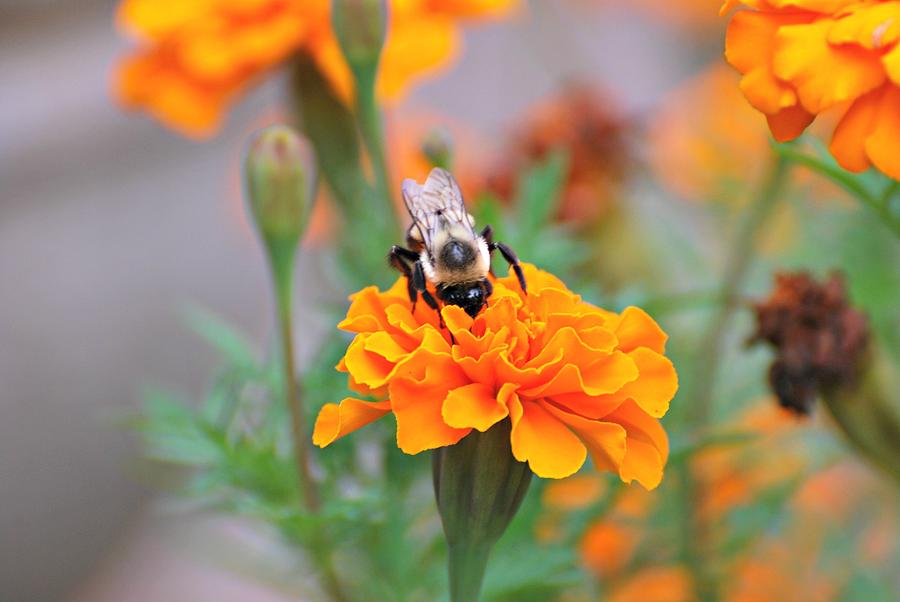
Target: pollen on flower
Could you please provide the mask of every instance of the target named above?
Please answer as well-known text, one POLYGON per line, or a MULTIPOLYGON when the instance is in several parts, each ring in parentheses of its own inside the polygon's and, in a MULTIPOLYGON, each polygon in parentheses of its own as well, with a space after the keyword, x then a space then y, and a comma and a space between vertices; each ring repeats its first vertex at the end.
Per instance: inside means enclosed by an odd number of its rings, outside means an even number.
POLYGON ((397 421, 397 443, 402 451, 412 454, 457 443, 474 429, 483 432, 501 420, 511 421, 511 453, 540 477, 561 478, 576 473, 590 454, 596 469, 614 471, 626 482, 637 481, 647 488, 658 486, 668 454, 667 436, 659 423, 677 389, 677 374, 664 352, 667 337, 654 320, 639 308, 629 307, 619 315, 584 302, 553 275, 524 264, 530 293, 524 295, 513 277, 497 278, 488 306, 474 319, 456 306, 444 306, 442 316, 447 328, 441 328, 437 314, 420 302, 413 313, 403 278, 384 293, 370 286, 356 294, 340 328, 357 334, 337 368, 348 373, 351 390, 382 401, 348 398, 321 408, 312 439, 321 448, 390 412, 397 421))

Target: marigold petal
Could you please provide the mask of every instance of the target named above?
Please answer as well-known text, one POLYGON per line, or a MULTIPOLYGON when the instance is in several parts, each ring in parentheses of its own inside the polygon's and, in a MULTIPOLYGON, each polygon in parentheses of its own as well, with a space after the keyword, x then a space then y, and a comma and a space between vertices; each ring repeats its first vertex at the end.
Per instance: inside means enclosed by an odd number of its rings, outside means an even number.
POLYGON ((372 332, 386 328, 388 324, 385 318, 385 300, 376 286, 369 286, 350 296, 351 304, 346 316, 338 325, 340 329, 354 333, 372 332))
POLYGON ((364 338, 364 346, 366 350, 374 353, 382 357, 389 362, 395 363, 404 357, 411 351, 406 349, 397 342, 397 338, 390 336, 387 332, 381 331, 370 334, 364 338))
MULTIPOLYGON (((496 423, 506 417, 509 413, 506 404, 500 402, 492 387, 479 383, 474 383, 451 390, 443 401, 442 414, 445 424, 455 428, 474 428, 481 432, 485 432, 496 423)), ((504 387, 516 387, 508 384, 504 387)))
POLYGON ((314 445, 324 448, 345 435, 357 430, 390 412, 390 401, 369 402, 349 397, 344 399, 338 404, 330 403, 323 406, 319 413, 315 424, 312 438, 314 445))
POLYGON ((885 69, 887 75, 893 84, 900 85, 900 44, 895 44, 892 49, 882 55, 882 63, 885 69))
POLYGON ((894 1, 859 7, 849 14, 842 16, 828 32, 828 42, 833 45, 848 44, 856 44, 871 50, 877 50, 888 47, 900 38, 900 2, 894 1))
POLYGON ((416 365, 409 364, 405 369, 406 374, 394 377, 389 384, 391 407, 397 420, 397 445, 406 454, 416 454, 429 449, 455 444, 472 430, 468 428, 462 429, 450 427, 443 421, 442 410, 443 403, 450 390, 468 384, 465 376, 455 365, 450 357, 423 352, 418 354, 416 365))
POLYGON ((627 398, 617 393, 598 395, 588 395, 583 392, 572 392, 574 393, 557 394, 552 397, 552 401, 571 412, 589 419, 600 419, 612 412, 627 398))
POLYGON ((572 431, 552 415, 537 402, 520 399, 516 394, 511 394, 509 402, 510 417, 512 422, 511 443, 512 453, 517 460, 528 463, 533 473, 542 478, 562 478, 572 475, 580 469, 588 455, 584 445, 572 431))
POLYGON ((656 322, 643 310, 637 307, 629 306, 623 311, 615 325, 611 326, 619 342, 618 347, 619 351, 629 352, 639 347, 645 347, 660 353, 664 353, 667 336, 656 322))
POLYGON ((626 453, 626 430, 622 425, 610 422, 591 420, 566 412, 550 404, 544 404, 543 407, 552 415, 572 429, 586 446, 590 453, 593 463, 598 470, 607 470, 618 473, 626 453))
POLYGON ((599 395, 613 392, 619 390, 626 383, 636 379, 638 375, 638 370, 634 362, 627 354, 616 351, 598 359, 589 367, 582 369, 572 364, 566 364, 547 382, 541 385, 521 390, 522 395, 533 398, 542 397, 552 397, 556 395, 581 391, 589 395, 599 395))
POLYGON ((830 150, 837 161, 843 168, 853 172, 862 172, 869 168, 870 162, 865 149, 866 140, 874 128, 880 102, 883 90, 876 90, 857 99, 841 119, 834 131, 830 145, 830 150))
POLYGON ((754 69, 745 74, 739 85, 741 91, 749 103, 758 110, 768 115, 776 113, 783 109, 797 105, 797 93, 788 85, 778 80, 769 69, 754 69))
POLYGON ((357 383, 374 388, 383 386, 397 364, 388 360, 378 353, 374 353, 366 349, 367 342, 374 333, 370 334, 360 334, 353 340, 344 357, 344 365, 357 383))
POLYGON ((885 73, 877 54, 857 46, 847 45, 833 46, 827 42, 828 32, 835 22, 830 19, 822 19, 812 23, 781 27, 776 35, 776 46, 773 62, 774 73, 779 79, 792 82, 803 107, 811 113, 816 114, 840 102, 854 99, 879 86, 885 81, 885 73))
POLYGON ((452 356, 459 366, 472 381, 480 383, 493 388, 498 380, 498 366, 500 363, 500 356, 506 354, 507 346, 501 346, 485 353, 478 357, 465 356, 457 347, 453 347, 452 356))
POLYGON ((598 355, 609 354, 616 345, 616 337, 609 331, 598 331, 598 333, 606 332, 596 337, 590 342, 598 345, 595 347, 585 341, 583 332, 579 332, 569 326, 558 329, 554 332, 548 341, 542 344, 539 353, 530 360, 524 364, 523 368, 534 368, 539 369, 553 362, 561 349, 567 359, 581 364, 590 361, 598 355))
POLYGON ((876 167, 885 174, 894 179, 900 179, 900 88, 890 85, 882 96, 875 128, 873 132, 865 141, 865 147, 869 158, 876 167))
POLYGON ((623 481, 628 482, 636 480, 648 490, 655 488, 662 479, 663 470, 669 451, 667 435, 658 421, 648 415, 631 400, 625 402, 618 408, 603 419, 623 425, 627 433, 626 452, 619 473, 623 481))
POLYGON ((637 366, 640 376, 635 380, 625 384, 615 395, 633 399, 637 405, 651 416, 658 418, 663 416, 668 411, 669 403, 674 397, 678 387, 678 379, 676 371, 671 361, 663 355, 648 348, 642 347, 628 353, 637 366))
POLYGON ((726 32, 725 47, 726 61, 744 75, 758 69, 770 69, 772 56, 774 51, 775 36, 780 28, 786 25, 810 22, 815 16, 807 13, 790 13, 784 14, 769 12, 741 11, 734 14, 730 21, 726 32))
POLYGON ((796 106, 784 109, 773 115, 767 115, 766 118, 771 132, 776 141, 781 142, 792 140, 799 136, 810 125, 816 116, 806 111, 801 105, 796 106))
POLYGON ((627 451, 620 470, 620 476, 624 482, 629 483, 635 480, 648 490, 656 489, 662 479, 665 462, 657 448, 642 439, 632 437, 627 440, 627 451))

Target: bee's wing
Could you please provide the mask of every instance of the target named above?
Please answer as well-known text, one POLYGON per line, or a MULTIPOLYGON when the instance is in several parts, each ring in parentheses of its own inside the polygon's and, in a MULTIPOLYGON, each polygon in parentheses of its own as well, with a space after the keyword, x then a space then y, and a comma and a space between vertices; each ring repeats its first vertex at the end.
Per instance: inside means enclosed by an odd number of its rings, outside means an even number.
POLYGON ((410 179, 404 180, 402 187, 402 195, 410 215, 421 231, 426 248, 430 248, 437 232, 457 224, 464 226, 474 235, 472 228, 459 186, 451 174, 442 168, 433 168, 423 186, 410 179))

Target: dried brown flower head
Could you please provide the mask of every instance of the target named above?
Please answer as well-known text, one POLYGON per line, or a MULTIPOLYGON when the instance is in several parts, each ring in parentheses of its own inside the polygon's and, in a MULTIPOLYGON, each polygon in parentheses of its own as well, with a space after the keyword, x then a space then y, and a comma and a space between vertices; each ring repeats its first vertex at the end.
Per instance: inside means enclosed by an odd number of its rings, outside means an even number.
POLYGON ((629 122, 616 105, 603 93, 588 86, 575 84, 537 107, 514 132, 499 164, 495 165, 487 178, 487 187, 503 199, 511 199, 516 174, 521 172, 523 167, 542 159, 556 149, 565 149, 569 155, 569 166, 559 212, 559 218, 569 221, 601 218, 613 205, 619 188, 626 176, 633 159, 627 140, 629 122))
POLYGON ((839 273, 833 273, 823 282, 817 282, 808 272, 778 273, 775 278, 775 288, 768 299, 755 304, 757 330, 749 342, 766 341, 775 347, 776 355, 769 372, 770 385, 782 406, 799 414, 808 414, 818 394, 825 390, 851 384, 858 379, 859 367, 868 344, 869 334, 865 314, 851 307, 848 301, 843 278, 839 273))

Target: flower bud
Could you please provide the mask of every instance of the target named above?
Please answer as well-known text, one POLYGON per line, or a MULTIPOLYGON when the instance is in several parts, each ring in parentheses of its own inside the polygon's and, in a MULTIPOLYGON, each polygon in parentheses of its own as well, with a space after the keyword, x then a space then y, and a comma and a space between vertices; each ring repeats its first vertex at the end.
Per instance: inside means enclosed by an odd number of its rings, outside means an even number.
POLYGON ((373 69, 378 63, 386 35, 387 21, 387 6, 385 0, 332 0, 332 26, 346 60, 352 70, 365 69, 373 69))
POLYGON ((421 146, 421 151, 432 167, 439 167, 448 170, 452 169, 453 149, 453 141, 449 131, 443 127, 433 127, 426 135, 422 141, 421 146))
POLYGON ((852 447, 872 464, 893 478, 900 486, 900 397, 896 393, 900 386, 888 360, 877 353, 872 353, 864 360, 858 381, 851 386, 827 387, 823 391, 822 400, 838 427, 852 447))
POLYGON ((437 449, 433 453, 433 475, 436 500, 448 546, 451 600, 455 602, 472 602, 477 600, 491 548, 504 532, 520 506, 533 475, 527 464, 516 460, 512 455, 510 443, 510 422, 507 418, 483 433, 474 430, 457 444, 437 449))
POLYGON ((249 209, 264 242, 271 252, 274 246, 289 247, 292 252, 307 226, 315 194, 316 170, 313 152, 306 139, 288 126, 276 125, 262 130, 252 141, 245 163, 245 175, 249 209))

